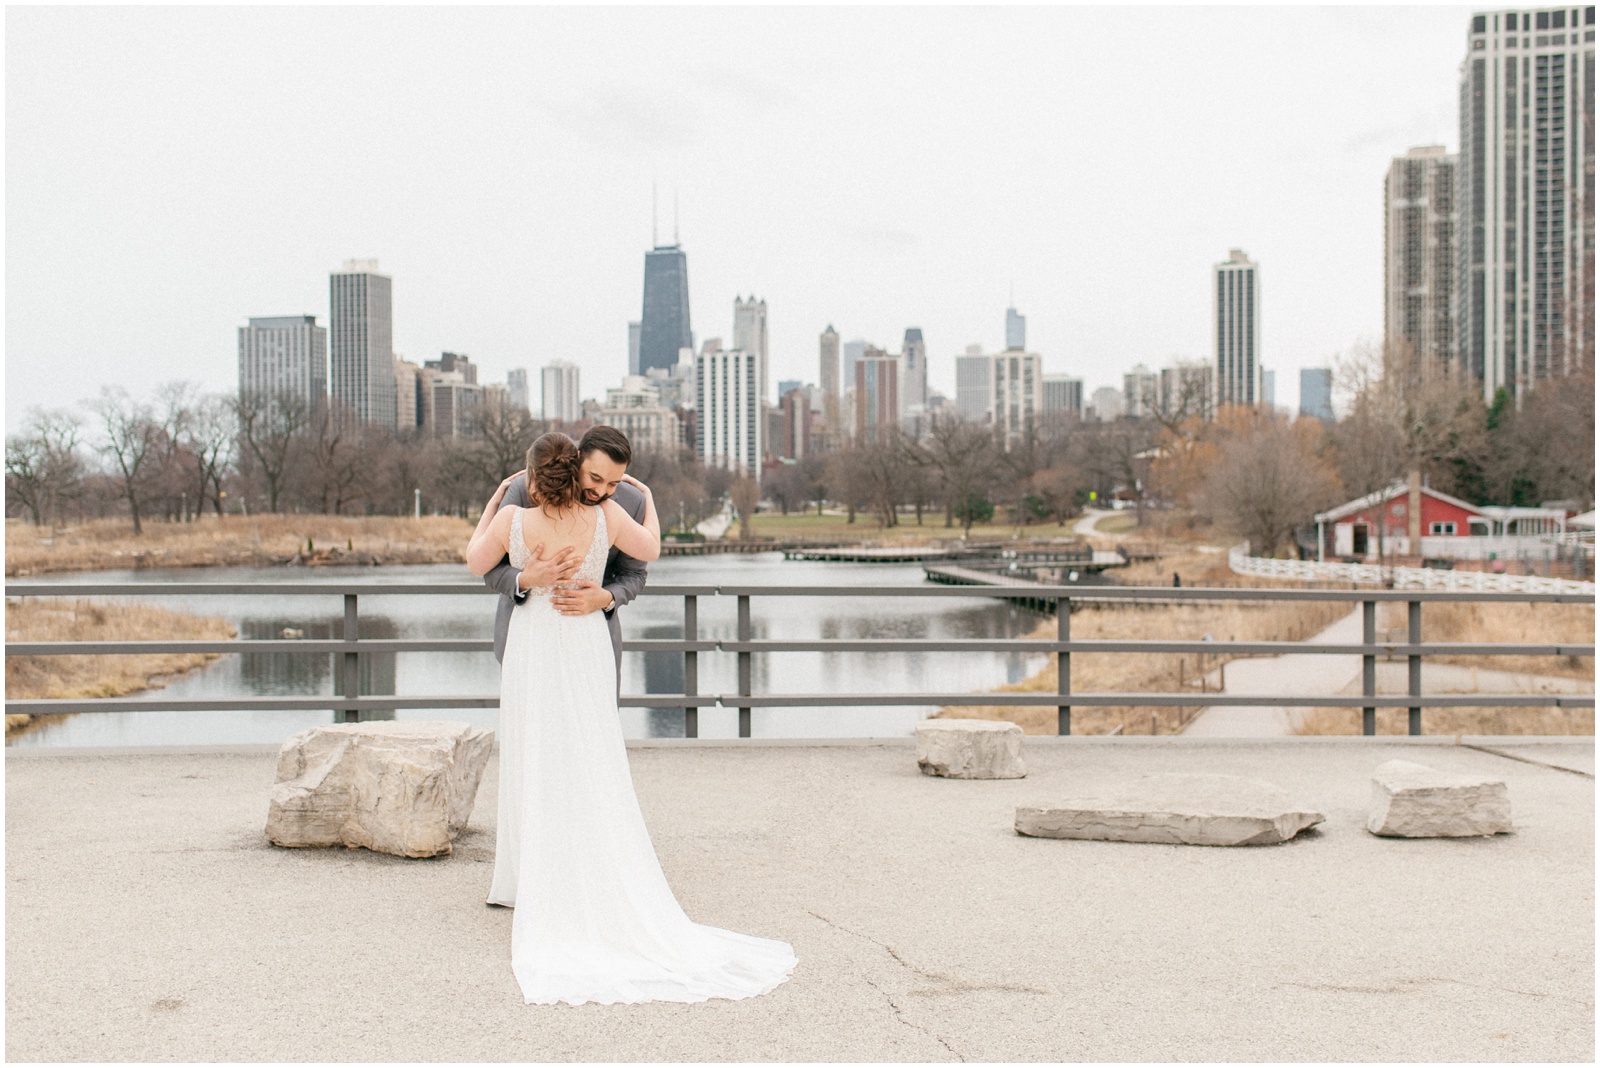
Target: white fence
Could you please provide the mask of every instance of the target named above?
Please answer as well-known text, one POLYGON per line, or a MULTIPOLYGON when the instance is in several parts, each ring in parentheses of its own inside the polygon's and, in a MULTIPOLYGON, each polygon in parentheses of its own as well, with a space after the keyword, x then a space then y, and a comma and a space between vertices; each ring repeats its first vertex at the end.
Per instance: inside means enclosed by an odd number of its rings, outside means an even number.
POLYGON ((1230 569, 1237 574, 1259 577, 1388 586, 1400 589, 1451 590, 1497 592, 1596 594, 1595 583, 1548 577, 1377 565, 1257 558, 1248 555, 1248 543, 1231 548, 1229 555, 1230 569))

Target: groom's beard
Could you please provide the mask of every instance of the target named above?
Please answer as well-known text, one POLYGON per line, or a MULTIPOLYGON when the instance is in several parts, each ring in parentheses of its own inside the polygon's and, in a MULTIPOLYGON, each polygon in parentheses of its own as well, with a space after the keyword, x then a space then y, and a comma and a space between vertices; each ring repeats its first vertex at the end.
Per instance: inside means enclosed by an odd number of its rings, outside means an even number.
POLYGON ((615 494, 600 495, 591 490, 585 489, 580 491, 582 498, 587 505, 593 506, 597 506, 612 498, 615 494))

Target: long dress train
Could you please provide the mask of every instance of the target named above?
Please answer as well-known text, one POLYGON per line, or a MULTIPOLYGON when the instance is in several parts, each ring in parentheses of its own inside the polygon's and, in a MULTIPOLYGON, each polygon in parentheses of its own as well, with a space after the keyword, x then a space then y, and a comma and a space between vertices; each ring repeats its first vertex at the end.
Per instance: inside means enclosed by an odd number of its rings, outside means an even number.
MULTIPOLYGON (((511 616, 503 662, 499 740, 500 770, 496 856, 489 902, 513 906, 512 968, 527 1003, 699 1002, 713 997, 737 999, 767 993, 787 979, 798 961, 789 944, 694 923, 683 913, 664 876, 637 803, 618 717, 613 650, 602 613, 564 617, 549 603, 550 590, 533 590, 511 616)), ((594 538, 576 578, 601 582, 608 547, 604 509, 597 509, 594 538)), ((510 561, 520 569, 527 561, 520 508, 512 518, 510 561)))

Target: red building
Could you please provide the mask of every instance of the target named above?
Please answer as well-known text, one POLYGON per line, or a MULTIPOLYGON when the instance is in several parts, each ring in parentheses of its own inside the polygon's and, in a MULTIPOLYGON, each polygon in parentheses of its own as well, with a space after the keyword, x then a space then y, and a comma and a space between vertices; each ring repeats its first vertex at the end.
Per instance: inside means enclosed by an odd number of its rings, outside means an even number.
POLYGON ((1365 559, 1383 556, 1440 556, 1476 558, 1488 551, 1514 551, 1526 540, 1541 540, 1566 529, 1567 512, 1560 508, 1477 506, 1426 486, 1396 482, 1386 489, 1317 515, 1319 559, 1334 557, 1365 559), (1417 523, 1413 523, 1413 508, 1417 513, 1417 523))

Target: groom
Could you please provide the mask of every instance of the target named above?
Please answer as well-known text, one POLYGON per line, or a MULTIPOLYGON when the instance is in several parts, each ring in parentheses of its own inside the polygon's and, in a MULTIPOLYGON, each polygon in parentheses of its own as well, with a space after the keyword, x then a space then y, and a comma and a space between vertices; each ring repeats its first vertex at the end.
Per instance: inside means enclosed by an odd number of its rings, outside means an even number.
MULTIPOLYGON (((580 497, 586 504, 597 505, 612 497, 636 521, 643 521, 645 509, 644 495, 621 479, 633 455, 627 436, 612 426, 593 426, 578 443, 580 458, 580 497)), ((620 688, 621 638, 617 610, 638 596, 647 581, 647 564, 610 548, 601 584, 585 579, 552 595, 553 606, 564 615, 584 615, 597 610, 604 611, 611 635, 620 688)), ((485 575, 485 584, 501 593, 495 622, 494 651, 497 661, 503 661, 508 627, 513 607, 524 600, 528 589, 566 583, 582 564, 582 555, 569 548, 546 559, 540 545, 522 572, 513 568, 508 557, 485 575)), ((526 472, 510 484, 500 506, 530 507, 526 472)))

